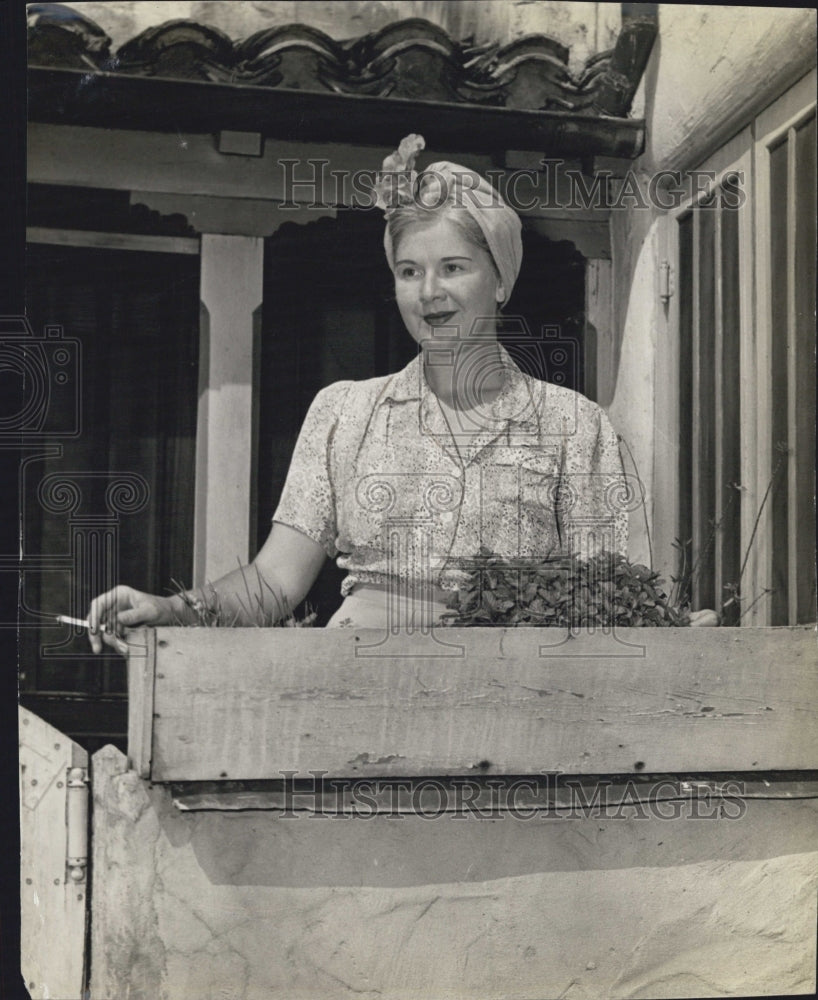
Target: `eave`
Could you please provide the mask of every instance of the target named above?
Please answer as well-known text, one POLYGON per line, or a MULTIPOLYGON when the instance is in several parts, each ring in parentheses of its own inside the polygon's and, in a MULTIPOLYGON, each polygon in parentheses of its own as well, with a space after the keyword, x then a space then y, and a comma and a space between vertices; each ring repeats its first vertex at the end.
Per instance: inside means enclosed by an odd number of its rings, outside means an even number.
POLYGON ((29 120, 57 124, 179 133, 216 133, 227 130, 261 133, 267 139, 389 145, 411 131, 424 133, 429 147, 461 152, 535 151, 549 157, 581 159, 603 156, 633 159, 644 150, 645 120, 548 110, 526 110, 475 105, 292 90, 249 85, 160 78, 73 69, 32 67, 29 71, 29 120))

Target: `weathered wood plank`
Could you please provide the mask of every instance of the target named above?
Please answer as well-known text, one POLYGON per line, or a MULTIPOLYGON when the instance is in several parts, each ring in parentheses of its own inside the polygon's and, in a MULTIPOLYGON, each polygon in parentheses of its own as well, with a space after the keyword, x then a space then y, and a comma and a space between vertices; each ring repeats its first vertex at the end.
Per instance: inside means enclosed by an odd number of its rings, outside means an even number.
MULTIPOLYGON (((165 133, 118 128, 105 129, 31 122, 28 129, 28 178, 31 183, 67 186, 88 186, 132 191, 132 203, 145 203, 165 214, 180 210, 199 231, 222 232, 223 228, 211 229, 202 222, 202 211, 207 199, 235 200, 243 204, 264 203, 267 214, 281 213, 280 222, 301 218, 310 205, 331 207, 368 204, 369 195, 360 171, 372 171, 391 151, 391 147, 268 140, 260 157, 237 157, 216 152, 211 135, 165 133), (351 182, 357 172, 362 190, 351 182), (190 216, 191 205, 198 209, 195 218, 190 216), (281 210, 281 201, 291 206, 281 210)), ((600 243, 611 212, 599 190, 585 205, 577 192, 580 181, 588 191, 594 191, 591 177, 580 178, 581 161, 555 160, 547 172, 542 170, 542 151, 525 159, 515 155, 502 172, 493 158, 477 152, 462 155, 445 147, 434 155, 457 156, 459 162, 484 174, 490 170, 499 190, 522 216, 571 224, 600 243)), ((244 234, 258 234, 259 226, 271 233, 275 227, 263 219, 245 220, 244 234)), ((208 214, 227 209, 211 204, 208 214)), ((553 239, 564 238, 556 228, 553 239)))
POLYGON ((505 813, 517 818, 587 818, 592 815, 615 815, 620 818, 648 813, 668 817, 702 818, 729 815, 734 818, 744 814, 744 802, 751 799, 790 801, 796 799, 818 800, 818 773, 796 772, 806 780, 793 780, 787 772, 767 772, 748 781, 744 775, 723 775, 707 779, 679 776, 583 776, 495 777, 465 776, 405 778, 338 778, 321 781, 311 779, 246 782, 211 782, 175 783, 171 786, 174 804, 181 812, 275 810, 288 817, 310 814, 370 818, 376 814, 436 817, 448 812, 475 818, 504 818, 505 813))
POLYGON ((560 630, 445 629, 436 634, 456 646, 419 645, 418 637, 396 636, 376 648, 377 633, 351 630, 158 629, 151 778, 156 781, 278 778, 282 771, 321 771, 330 776, 461 774, 599 773, 793 770, 818 768, 818 678, 814 629, 781 629, 639 629, 565 639, 560 630))
POLYGON ((72 768, 87 768, 87 753, 58 730, 24 708, 19 708, 20 747, 21 897, 21 973, 31 998, 81 997, 84 984, 87 875, 80 880, 72 879, 67 864, 69 843, 67 825, 68 772, 72 768))
POLYGON ((156 648, 156 634, 154 629, 142 629, 132 637, 129 643, 128 672, 128 691, 129 701, 128 724, 128 764, 142 777, 149 778, 150 770, 153 717, 153 698, 156 648))
POLYGON ((81 230, 71 230, 32 226, 26 228, 26 241, 31 244, 41 244, 113 249, 124 249, 150 252, 177 253, 192 255, 199 255, 199 242, 198 238, 157 236, 81 230))
POLYGON ((386 135, 403 135, 414 128, 428 135, 445 135, 452 152, 485 150, 485 135, 491 135, 494 149, 548 150, 551 155, 581 157, 601 155, 634 158, 644 150, 644 121, 610 116, 591 116, 573 111, 529 110, 356 95, 277 90, 261 87, 95 73, 93 101, 82 99, 87 74, 77 70, 32 68, 29 72, 29 116, 32 121, 110 128, 127 127, 178 134, 180 127, 201 135, 225 130, 261 132, 265 137, 321 142, 377 144, 386 135))

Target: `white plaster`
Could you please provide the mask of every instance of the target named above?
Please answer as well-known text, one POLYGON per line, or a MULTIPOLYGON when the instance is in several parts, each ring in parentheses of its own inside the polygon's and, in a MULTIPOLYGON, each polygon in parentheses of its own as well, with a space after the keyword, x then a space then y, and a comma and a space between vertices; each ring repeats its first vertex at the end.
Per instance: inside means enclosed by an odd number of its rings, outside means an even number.
POLYGON ((242 1000, 311 1000, 315 997, 422 1000, 427 997, 520 1000, 568 994, 581 997, 665 997, 809 992, 814 986, 815 854, 803 841, 814 842, 812 804, 751 802, 741 824, 645 820, 464 820, 376 819, 353 826, 329 819, 282 819, 270 814, 175 813, 165 790, 151 789, 154 808, 130 825, 108 801, 120 776, 101 774, 97 798, 95 856, 108 877, 95 886, 99 916, 112 924, 95 926, 92 995, 141 997, 194 998, 212 996, 242 1000), (792 818, 778 857, 772 851, 782 807, 792 818), (368 866, 372 856, 388 859, 377 876, 368 866), (476 859, 481 869, 473 881, 467 875, 476 859))
MULTIPOLYGON (((649 563, 652 559, 645 519, 652 523, 654 431, 654 376, 655 332, 657 325, 656 264, 658 257, 655 220, 637 251, 632 245, 628 248, 636 255, 627 289, 626 310, 623 320, 621 350, 616 390, 608 412, 614 426, 627 443, 635 463, 635 469, 626 448, 622 449, 627 474, 638 474, 645 492, 645 510, 639 509, 630 516, 629 556, 633 561, 649 563)), ((623 237, 614 223, 614 267, 622 269, 623 237)), ((631 228, 625 238, 631 242, 637 234, 631 228)))
POLYGON ((661 4, 659 19, 659 36, 646 71, 647 80, 653 79, 646 105, 648 145, 642 163, 647 167, 675 166, 694 167, 719 144, 730 138, 767 104, 814 65, 816 41, 816 12, 811 8, 753 7, 676 4, 661 4))

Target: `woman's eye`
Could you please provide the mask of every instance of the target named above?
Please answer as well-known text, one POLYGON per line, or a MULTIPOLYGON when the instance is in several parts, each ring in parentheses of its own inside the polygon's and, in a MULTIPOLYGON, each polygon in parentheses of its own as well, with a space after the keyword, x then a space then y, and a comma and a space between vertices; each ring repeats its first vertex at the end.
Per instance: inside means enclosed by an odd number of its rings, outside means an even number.
POLYGON ((462 265, 454 262, 447 262, 444 266, 444 273, 448 274, 452 274, 457 273, 463 270, 462 265))
POLYGON ((414 278, 419 274, 419 270, 417 268, 407 265, 399 268, 398 273, 399 278, 406 280, 410 280, 414 278))

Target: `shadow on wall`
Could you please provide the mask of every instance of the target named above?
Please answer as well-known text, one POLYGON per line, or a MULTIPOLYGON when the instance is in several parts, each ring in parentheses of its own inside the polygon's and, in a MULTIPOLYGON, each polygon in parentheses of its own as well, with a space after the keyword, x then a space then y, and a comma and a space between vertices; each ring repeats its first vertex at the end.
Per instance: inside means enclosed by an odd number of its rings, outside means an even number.
MULTIPOLYGON (((438 816, 378 815, 367 818, 299 812, 295 817, 269 811, 179 812, 166 788, 140 783, 131 772, 114 779, 115 786, 126 786, 142 800, 137 814, 139 822, 151 827, 158 821, 162 835, 175 849, 189 844, 206 879, 214 885, 299 887, 344 886, 396 887, 459 882, 482 882, 538 873, 673 867, 711 861, 754 861, 813 851, 817 804, 813 801, 745 800, 746 811, 742 815, 735 802, 731 820, 712 803, 694 820, 692 800, 681 803, 678 819, 628 818, 624 808, 617 819, 614 802, 608 818, 561 818, 541 813, 519 820, 506 813, 496 820, 454 813, 438 816), (781 823, 781 807, 786 804, 787 823, 781 823)), ((671 802, 645 807, 645 812, 672 812, 671 802)), ((333 796, 325 807, 331 814, 337 802, 333 796)), ((300 802, 321 801, 304 793, 300 802)), ((430 789, 435 779, 425 779, 430 789)), ((424 782, 414 779, 415 789, 424 782)), ((151 830, 144 831, 152 843, 151 830)))

